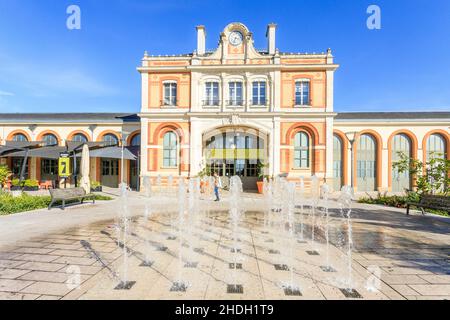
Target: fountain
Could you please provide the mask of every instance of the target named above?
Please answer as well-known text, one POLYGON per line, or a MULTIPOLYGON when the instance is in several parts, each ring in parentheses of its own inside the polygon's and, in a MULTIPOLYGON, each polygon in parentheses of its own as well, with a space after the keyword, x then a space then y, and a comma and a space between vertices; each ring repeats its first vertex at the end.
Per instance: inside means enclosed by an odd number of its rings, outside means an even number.
POLYGON ((353 247, 352 224, 351 220, 353 193, 353 188, 349 186, 344 186, 342 189, 341 194, 338 200, 340 208, 341 214, 346 219, 347 225, 347 281, 345 288, 340 289, 343 294, 347 297, 352 298, 362 298, 362 296, 355 290, 353 285, 352 268, 352 253, 353 247))
POLYGON ((296 240, 295 233, 295 222, 294 218, 295 202, 295 190, 296 184, 292 182, 290 184, 286 181, 284 184, 284 188, 283 193, 285 196, 285 209, 287 211, 283 214, 286 220, 286 225, 288 226, 289 242, 289 247, 288 251, 289 261, 290 281, 282 285, 283 290, 284 288, 285 295, 290 296, 301 296, 300 287, 295 283, 294 279, 295 261, 294 248, 296 240))
POLYGON ((184 179, 180 177, 178 185, 178 238, 179 242, 178 255, 178 277, 173 283, 172 287, 169 291, 180 292, 187 292, 188 285, 183 279, 184 256, 183 255, 183 237, 185 222, 186 200, 187 191, 185 186, 184 179))
POLYGON ((232 276, 233 284, 228 284, 227 293, 243 293, 243 289, 242 285, 238 284, 237 278, 238 262, 240 251, 238 244, 238 227, 241 217, 242 213, 242 201, 241 197, 243 190, 241 179, 237 176, 233 176, 230 180, 230 206, 229 210, 232 223, 233 227, 233 247, 231 251, 233 254, 233 269, 232 276))
POLYGON ((301 176, 298 190, 298 202, 301 204, 295 207, 300 209, 299 217, 300 223, 300 239, 297 241, 300 243, 305 243, 304 234, 304 203, 305 199, 304 195, 305 183, 304 185, 304 180, 301 176))
POLYGON ((313 250, 308 252, 308 253, 312 255, 316 255, 319 253, 315 249, 316 244, 315 243, 315 239, 316 217, 316 210, 318 206, 319 198, 319 178, 315 175, 313 175, 311 179, 311 201, 312 199, 311 208, 311 245, 313 250))
POLYGON ((167 182, 167 191, 169 195, 172 191, 173 185, 174 180, 173 175, 169 175, 167 182))
POLYGON ((330 188, 326 183, 321 186, 321 193, 323 200, 324 204, 325 218, 325 227, 326 251, 325 256, 326 254, 325 262, 326 260, 325 266, 321 266, 321 269, 325 272, 336 272, 336 270, 331 266, 330 259, 329 254, 330 256, 330 247, 329 230, 330 226, 329 213, 329 196, 330 188))
POLYGON ((118 243, 122 245, 123 249, 123 256, 122 271, 121 282, 116 286, 115 290, 129 290, 134 286, 135 282, 128 280, 128 263, 129 265, 128 257, 128 253, 127 242, 129 230, 130 219, 130 215, 128 199, 129 195, 128 194, 129 190, 127 185, 125 183, 121 183, 119 187, 120 187, 120 207, 121 211, 119 214, 119 226, 122 236, 122 237, 118 236, 118 243))
POLYGON ((160 175, 158 175, 156 180, 156 184, 157 188, 159 194, 162 194, 162 176, 160 175))

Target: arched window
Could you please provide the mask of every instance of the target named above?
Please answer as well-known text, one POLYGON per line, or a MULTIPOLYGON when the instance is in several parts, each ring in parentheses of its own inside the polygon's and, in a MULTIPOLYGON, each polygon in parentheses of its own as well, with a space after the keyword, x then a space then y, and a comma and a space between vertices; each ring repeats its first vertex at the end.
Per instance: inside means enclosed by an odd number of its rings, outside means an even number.
POLYGON ((294 167, 297 168, 309 168, 310 166, 310 139, 307 133, 303 132, 299 132, 295 135, 294 148, 294 167))
POLYGON ((118 137, 113 134, 106 134, 105 136, 104 134, 102 141, 108 146, 117 146, 119 143, 118 137))
POLYGON ((140 146, 141 144, 141 134, 137 134, 133 136, 130 142, 130 145, 133 146, 140 146))
POLYGON ((75 134, 72 138, 72 141, 77 142, 83 143, 87 143, 88 142, 88 138, 83 134, 81 133, 77 133, 79 134, 75 134))
POLYGON ((440 158, 445 159, 446 157, 446 142, 443 136, 439 134, 434 134, 430 135, 427 141, 427 161, 431 160, 433 158, 440 158))
POLYGON ((53 146, 58 145, 58 140, 55 135, 51 134, 45 134, 42 139, 42 142, 43 140, 45 146, 53 146))
POLYGON ((178 148, 177 138, 176 134, 173 132, 168 132, 164 135, 163 144, 163 166, 166 167, 176 167, 177 165, 177 146, 178 148))
POLYGON ((377 186, 376 187, 377 165, 377 142, 373 135, 367 134, 362 134, 358 140, 356 156, 357 164, 356 172, 357 178, 357 183, 358 191, 375 191, 377 186))
POLYGON ((14 135, 12 140, 15 142, 27 142, 28 140, 28 139, 24 134, 20 133, 14 135))
POLYGON ((333 135, 333 176, 334 190, 337 191, 341 190, 341 189, 343 185, 343 144, 341 139, 337 134, 333 135))
MULTIPOLYGON (((402 154, 412 159, 412 143, 410 138, 405 134, 401 133, 394 136, 392 140, 391 147, 391 159, 392 163, 398 162, 401 158, 402 154)), ((391 184, 393 192, 401 192, 408 188, 408 191, 411 187, 411 179, 410 175, 408 171, 402 172, 400 173, 397 167, 391 166, 391 177, 392 179, 391 184)))

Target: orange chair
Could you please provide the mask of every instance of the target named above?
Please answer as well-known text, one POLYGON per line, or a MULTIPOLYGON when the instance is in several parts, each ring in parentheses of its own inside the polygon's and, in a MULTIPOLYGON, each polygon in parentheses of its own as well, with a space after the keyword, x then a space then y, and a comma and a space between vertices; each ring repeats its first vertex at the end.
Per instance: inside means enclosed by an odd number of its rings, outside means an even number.
POLYGON ((39 184, 40 188, 41 189, 48 190, 52 188, 53 186, 53 185, 52 181, 44 181, 39 184))

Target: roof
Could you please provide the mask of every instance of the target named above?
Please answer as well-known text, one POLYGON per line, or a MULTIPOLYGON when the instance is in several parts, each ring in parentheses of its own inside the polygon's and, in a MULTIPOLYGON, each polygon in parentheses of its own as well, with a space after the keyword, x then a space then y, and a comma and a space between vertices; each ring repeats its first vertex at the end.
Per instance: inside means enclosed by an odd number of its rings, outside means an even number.
POLYGON ((372 121, 387 120, 385 121, 394 120, 399 122, 404 121, 410 121, 439 120, 450 121, 450 112, 344 112, 339 114, 335 117, 335 121, 372 121))
POLYGON ((137 122, 141 122, 137 114, 133 113, 0 113, 0 123, 10 122, 19 123, 42 123, 55 122, 59 123, 70 122, 70 123, 77 122, 90 122, 99 123, 103 122, 110 123, 137 122))

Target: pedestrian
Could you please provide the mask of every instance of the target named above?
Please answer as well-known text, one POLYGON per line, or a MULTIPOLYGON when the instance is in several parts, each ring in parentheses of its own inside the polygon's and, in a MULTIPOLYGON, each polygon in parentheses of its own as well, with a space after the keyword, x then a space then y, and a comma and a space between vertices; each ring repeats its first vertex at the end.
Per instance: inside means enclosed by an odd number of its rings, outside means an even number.
POLYGON ((216 197, 215 201, 217 202, 221 200, 220 199, 219 189, 222 187, 220 178, 217 173, 214 173, 214 193, 216 197))

